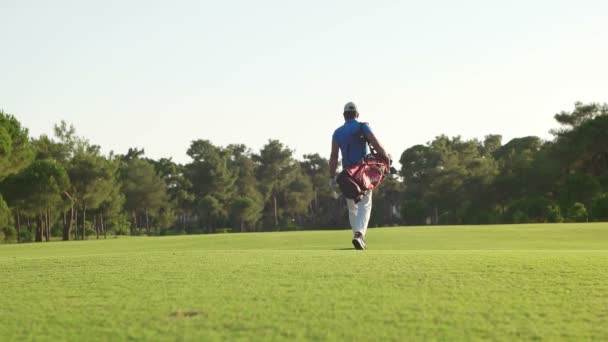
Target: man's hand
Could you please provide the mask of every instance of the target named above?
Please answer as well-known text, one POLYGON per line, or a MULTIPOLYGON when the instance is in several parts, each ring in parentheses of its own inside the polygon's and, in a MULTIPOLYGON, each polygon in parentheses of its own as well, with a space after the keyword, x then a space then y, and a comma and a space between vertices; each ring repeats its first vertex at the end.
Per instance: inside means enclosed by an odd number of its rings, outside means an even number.
POLYGON ((366 139, 367 137, 369 143, 373 146, 378 153, 381 158, 385 159, 387 163, 391 164, 391 158, 377 139, 372 133, 366 133, 366 139))

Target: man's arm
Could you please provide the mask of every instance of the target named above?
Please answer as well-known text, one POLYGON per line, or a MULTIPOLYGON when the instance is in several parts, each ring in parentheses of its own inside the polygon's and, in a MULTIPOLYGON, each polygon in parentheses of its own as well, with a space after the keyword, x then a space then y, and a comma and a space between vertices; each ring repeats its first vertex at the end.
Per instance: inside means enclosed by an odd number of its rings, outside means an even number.
POLYGON ((332 144, 330 157, 329 164, 330 178, 336 177, 335 176, 335 174, 337 169, 338 159, 339 147, 338 143, 334 140, 332 138, 332 144))
POLYGON ((390 156, 389 158, 388 154, 380 143, 374 135, 374 134, 370 132, 366 132, 365 134, 368 141, 375 149, 381 157, 385 159, 387 162, 390 161, 390 156))

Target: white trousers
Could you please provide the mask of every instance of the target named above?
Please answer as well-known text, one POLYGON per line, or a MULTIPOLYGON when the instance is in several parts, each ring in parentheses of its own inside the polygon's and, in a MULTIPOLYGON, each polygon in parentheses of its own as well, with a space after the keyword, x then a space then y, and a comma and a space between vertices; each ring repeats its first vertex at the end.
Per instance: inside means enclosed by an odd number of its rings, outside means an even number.
POLYGON ((372 191, 370 191, 356 204, 353 199, 346 199, 348 209, 349 213, 349 219, 351 227, 354 233, 361 232, 365 236, 368 224, 370 217, 372 206, 372 191))

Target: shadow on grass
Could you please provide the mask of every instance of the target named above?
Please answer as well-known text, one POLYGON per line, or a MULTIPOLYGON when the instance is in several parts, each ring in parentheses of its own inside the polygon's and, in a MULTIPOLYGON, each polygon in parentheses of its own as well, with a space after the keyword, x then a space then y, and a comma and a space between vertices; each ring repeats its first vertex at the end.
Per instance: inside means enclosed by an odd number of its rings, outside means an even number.
POLYGON ((186 312, 180 311, 176 311, 178 312, 174 312, 169 315, 170 317, 183 318, 187 318, 202 315, 202 316, 206 316, 206 314, 205 312, 197 311, 184 311, 186 312))

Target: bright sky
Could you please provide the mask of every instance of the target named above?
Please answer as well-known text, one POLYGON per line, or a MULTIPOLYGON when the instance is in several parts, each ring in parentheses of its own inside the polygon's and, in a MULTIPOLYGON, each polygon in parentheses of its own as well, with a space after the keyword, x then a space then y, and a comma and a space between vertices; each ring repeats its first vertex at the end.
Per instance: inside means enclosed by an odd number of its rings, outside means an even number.
POLYGON ((347 101, 354 101, 379 138, 397 160, 405 148, 429 141, 441 133, 472 138, 494 133, 503 135, 505 140, 532 134, 549 139, 548 130, 555 127, 552 116, 562 110, 572 110, 574 101, 608 102, 608 0, 414 1, 288 1, 284 0, 232 1, 59 1, 0 0, 0 108, 17 116, 33 135, 52 134, 53 125, 63 119, 76 126, 78 133, 108 151, 123 153, 130 147, 143 147, 150 158, 171 157, 180 162, 189 161, 185 153, 192 139, 210 139, 214 144, 245 143, 256 151, 271 138, 278 139, 297 151, 295 156, 317 152, 328 158, 332 131, 342 123, 342 108, 347 101))

